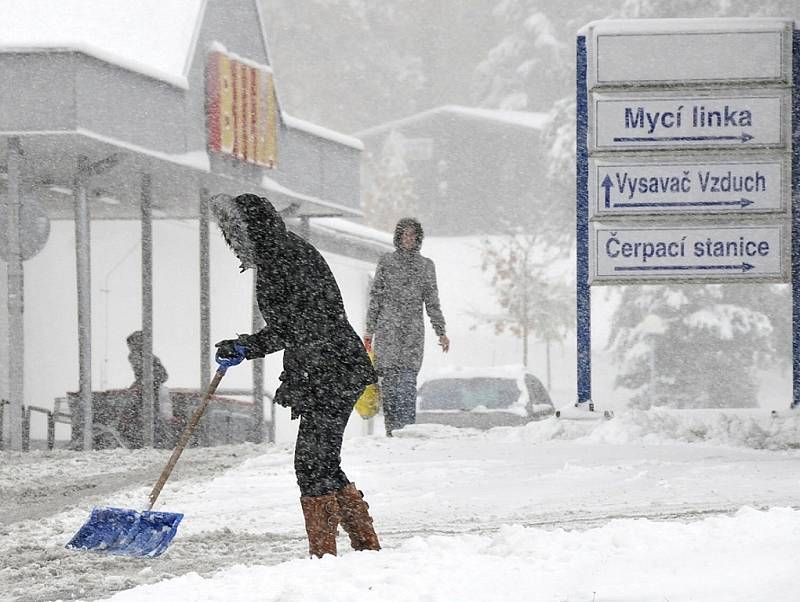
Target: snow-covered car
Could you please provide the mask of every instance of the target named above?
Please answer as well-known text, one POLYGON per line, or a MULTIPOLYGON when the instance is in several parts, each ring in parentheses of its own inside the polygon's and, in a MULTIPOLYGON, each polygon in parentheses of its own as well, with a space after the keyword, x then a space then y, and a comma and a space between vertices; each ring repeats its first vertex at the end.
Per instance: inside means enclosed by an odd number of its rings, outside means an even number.
POLYGON ((427 375, 419 384, 417 398, 417 424, 429 423, 484 429, 500 426, 514 426, 546 418, 554 414, 553 404, 546 389, 536 376, 521 367, 511 366, 507 367, 456 369, 427 375))

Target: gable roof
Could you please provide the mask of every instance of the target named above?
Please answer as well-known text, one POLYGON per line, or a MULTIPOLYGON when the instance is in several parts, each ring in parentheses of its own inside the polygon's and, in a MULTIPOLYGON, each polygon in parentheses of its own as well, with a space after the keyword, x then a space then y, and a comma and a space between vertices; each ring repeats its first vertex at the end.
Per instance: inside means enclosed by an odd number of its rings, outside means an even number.
POLYGON ((75 50, 182 88, 188 88, 187 77, 198 33, 202 23, 207 0, 3 0, 0 10, 0 52, 47 50, 75 50))
POLYGON ((381 133, 435 117, 443 115, 457 116, 476 120, 487 121, 519 128, 541 130, 545 128, 552 117, 548 113, 536 112, 499 110, 455 105, 444 105, 403 118, 382 124, 357 132, 354 136, 363 137, 381 133))

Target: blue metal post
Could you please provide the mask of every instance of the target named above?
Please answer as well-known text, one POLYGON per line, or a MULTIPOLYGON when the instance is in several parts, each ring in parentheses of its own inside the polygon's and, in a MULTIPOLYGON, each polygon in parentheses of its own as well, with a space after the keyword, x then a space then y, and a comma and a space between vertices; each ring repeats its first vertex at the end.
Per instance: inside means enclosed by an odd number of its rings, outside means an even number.
POLYGON ((577 346, 577 404, 591 402, 591 300, 588 279, 589 275, 588 220, 588 106, 586 36, 577 36, 577 81, 576 116, 576 171, 577 175, 576 190, 576 253, 577 257, 576 276, 576 298, 577 322, 576 326, 577 346))
POLYGON ((796 409, 800 404, 800 220, 800 186, 798 181, 800 177, 800 50, 800 31, 795 30, 793 37, 793 58, 792 131, 792 240, 792 275, 792 323, 793 391, 791 407, 796 409))

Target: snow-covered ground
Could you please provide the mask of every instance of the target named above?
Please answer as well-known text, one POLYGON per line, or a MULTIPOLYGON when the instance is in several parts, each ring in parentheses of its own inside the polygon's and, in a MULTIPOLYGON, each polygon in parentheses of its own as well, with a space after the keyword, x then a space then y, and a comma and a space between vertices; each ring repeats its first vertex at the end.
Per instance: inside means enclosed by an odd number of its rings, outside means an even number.
MULTIPOLYGON (((101 600, 178 600, 285 601, 328 600, 433 601, 536 600, 565 602, 786 601, 800 600, 796 571, 800 563, 800 417, 771 417, 769 409, 787 407, 792 385, 786 374, 769 374, 762 383, 760 411, 627 412, 623 393, 612 388, 616 371, 602 350, 615 300, 602 290, 593 295, 595 321, 594 396, 599 408, 616 410, 617 418, 607 422, 568 422, 552 419, 522 427, 481 432, 419 425, 393 439, 371 436, 358 417, 351 421, 343 452, 345 471, 366 492, 384 548, 380 553, 352 553, 342 535, 339 558, 309 559, 292 467, 292 443, 296 426, 278 411, 278 444, 187 449, 159 501, 158 508, 187 514, 175 540, 164 557, 142 560, 66 551, 62 546, 88 517, 94 504, 140 509, 170 452, 162 450, 0 453, 0 601, 101 600)), ((480 241, 468 237, 427 240, 423 251, 436 261, 452 350, 442 354, 429 330, 424 371, 485 368, 520 362, 520 342, 477 323, 476 314, 492 312, 496 301, 480 267, 480 241)), ((121 234, 110 225, 92 231, 117 245, 96 278, 108 292, 98 340, 99 386, 127 386, 130 380, 123 337, 138 325, 137 288, 126 288, 135 240, 121 245, 121 234)), ((194 383, 194 313, 181 306, 173 316, 160 301, 158 352, 167 363, 173 387, 194 383)), ((575 401, 575 344, 570 338, 553 349, 551 396, 558 406, 575 401)), ((60 363, 46 363, 48 379, 31 370, 26 386, 39 401, 63 394, 74 380, 74 361, 59 357, 60 363)), ((25 349, 36 357, 52 357, 43 351, 73 341, 67 322, 29 321, 64 331, 59 340, 35 339, 25 349)), ((27 302, 34 316, 53 295, 47 278, 33 270, 27 302)), ((197 232, 184 224, 161 223, 155 232, 182 249, 190 248, 197 232)), ((215 271, 215 286, 238 291, 242 304, 251 299, 231 269, 215 271)), ((547 376, 544 346, 532 341, 530 369, 544 382, 547 376)), ((351 319, 363 313, 355 286, 344 286, 351 319)), ((238 330, 225 314, 215 317, 216 338, 238 330)), ((232 386, 249 380, 244 368, 229 378, 232 386)), ((177 267, 162 273, 178 274, 183 257, 165 254, 177 267)), ((231 255, 214 240, 223 259, 231 255)), ((176 277, 177 289, 192 290, 176 277)))
POLYGON ((170 549, 158 559, 133 559, 70 551, 62 547, 98 504, 139 509, 168 454, 165 450, 0 453, 0 599, 22 601, 111 599, 117 601, 201 600, 244 601, 373 600, 377 601, 528 600, 591 602, 630 601, 794 601, 800 599, 797 568, 800 563, 800 416, 771 416, 767 411, 689 412, 651 410, 621 413, 611 421, 569 421, 550 419, 525 426, 481 432, 429 425, 415 425, 391 440, 381 436, 348 438, 342 451, 345 470, 367 496, 384 549, 380 552, 351 552, 344 534, 339 537, 340 557, 309 560, 293 474, 291 443, 187 450, 157 504, 158 508, 187 514, 170 549))

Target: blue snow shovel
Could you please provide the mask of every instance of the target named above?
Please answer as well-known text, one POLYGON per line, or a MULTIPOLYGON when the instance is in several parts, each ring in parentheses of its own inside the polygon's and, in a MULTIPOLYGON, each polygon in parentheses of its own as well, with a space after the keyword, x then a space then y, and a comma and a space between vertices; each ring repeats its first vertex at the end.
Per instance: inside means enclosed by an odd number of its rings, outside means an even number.
POLYGON ((219 367, 197 409, 184 429, 172 454, 150 494, 147 510, 141 512, 129 509, 113 508, 94 508, 90 517, 66 545, 68 549, 86 550, 115 555, 138 557, 157 557, 165 551, 176 534, 178 526, 184 515, 179 513, 151 511, 155 503, 197 424, 203 415, 209 403, 228 367, 238 364, 244 359, 244 348, 236 344, 236 351, 240 354, 233 358, 218 358, 219 367))

